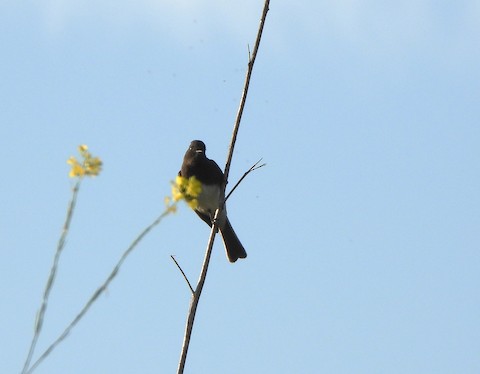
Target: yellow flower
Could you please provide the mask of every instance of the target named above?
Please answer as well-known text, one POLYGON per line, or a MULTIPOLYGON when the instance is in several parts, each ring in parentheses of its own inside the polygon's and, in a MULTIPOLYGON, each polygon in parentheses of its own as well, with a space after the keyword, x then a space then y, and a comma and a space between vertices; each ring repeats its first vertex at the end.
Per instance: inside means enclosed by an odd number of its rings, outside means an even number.
POLYGON ((67 161, 68 164, 71 165, 71 169, 69 173, 69 177, 73 178, 77 177, 82 178, 85 176, 97 176, 101 172, 102 166, 102 162, 100 158, 96 157, 92 157, 91 153, 88 150, 88 146, 84 145, 79 145, 78 150, 84 161, 80 162, 72 155, 67 161))
POLYGON ((183 194, 182 191, 184 188, 182 185, 184 178, 177 176, 175 182, 172 182, 172 195, 173 201, 177 202, 183 198, 183 194))
POLYGON ((167 212, 170 213, 176 213, 177 208, 176 206, 176 202, 171 199, 172 198, 168 197, 169 196, 165 197, 164 201, 166 208, 167 212))
POLYGON ((198 200, 196 199, 192 199, 188 201, 187 202, 190 207, 190 208, 195 210, 198 206, 198 200))
POLYGON ((198 205, 198 201, 197 198, 200 193, 202 188, 200 182, 193 176, 189 178, 185 178, 180 176, 176 176, 175 182, 172 182, 172 198, 174 202, 176 202, 183 199, 192 209, 196 209, 198 205))
POLYGON ((194 176, 192 176, 189 180, 189 182, 186 189, 186 195, 191 196, 196 198, 201 193, 202 187, 201 182, 194 176))
POLYGON ((86 173, 87 175, 91 176, 95 176, 99 175, 100 172, 102 167, 102 161, 97 157, 87 157, 84 162, 86 173))

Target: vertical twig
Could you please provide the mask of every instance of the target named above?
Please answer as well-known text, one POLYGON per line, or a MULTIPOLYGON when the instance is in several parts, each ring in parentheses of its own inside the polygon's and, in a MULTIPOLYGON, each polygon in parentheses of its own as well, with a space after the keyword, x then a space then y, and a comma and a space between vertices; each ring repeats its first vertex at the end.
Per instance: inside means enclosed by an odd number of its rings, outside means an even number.
POLYGON ((217 217, 219 213, 219 209, 217 209, 214 219, 203 264, 200 276, 195 291, 192 296, 185 331, 184 339, 183 341, 181 355, 177 372, 179 374, 183 374, 190 341, 190 340, 198 304, 206 277, 214 241, 215 236, 217 229, 217 217))
POLYGON ((246 75, 244 87, 235 123, 234 127, 228 155, 224 172, 225 182, 228 180, 228 177, 235 144, 246 100, 248 92, 250 80, 259 47, 267 14, 269 9, 269 5, 270 1, 266 0, 264 6, 261 18, 256 40, 252 54, 249 53, 249 58, 248 67, 246 75))
MULTIPOLYGON (((220 202, 220 207, 216 211, 201 272, 197 286, 191 300, 189 312, 186 325, 181 355, 178 367, 177 374, 183 374, 196 312, 203 287, 206 277, 215 236, 217 229, 217 218, 224 205, 224 200, 220 202)), ((224 196, 225 189, 233 154, 235 144, 248 92, 249 84, 253 69, 254 64, 259 47, 266 17, 269 9, 270 0, 266 0, 264 6, 253 52, 249 59, 247 72, 242 96, 235 123, 224 173, 223 195, 220 196, 224 196)))
POLYGON ((31 362, 35 349, 36 345, 42 329, 45 314, 48 304, 50 293, 53 287, 58 267, 60 256, 64 247, 69 230, 76 202, 80 184, 80 180, 78 180, 74 186, 71 200, 69 204, 65 221, 63 226, 62 233, 59 239, 51 270, 46 284, 40 309, 37 313, 34 329, 34 333, 26 359, 22 370, 22 374, 27 372, 31 362))

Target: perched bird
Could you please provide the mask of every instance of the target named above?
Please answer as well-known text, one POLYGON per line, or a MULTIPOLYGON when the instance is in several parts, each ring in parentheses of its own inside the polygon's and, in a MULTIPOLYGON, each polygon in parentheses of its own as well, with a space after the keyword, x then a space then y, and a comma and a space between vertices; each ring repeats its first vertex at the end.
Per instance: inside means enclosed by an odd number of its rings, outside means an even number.
MULTIPOLYGON (((185 154, 179 175, 185 178, 189 178, 193 176, 201 183, 202 189, 197 198, 198 204, 195 211, 199 217, 211 227, 215 212, 219 206, 219 202, 225 198, 222 188, 224 179, 224 175, 217 163, 206 156, 206 146, 201 140, 193 140, 185 154)), ((227 216, 226 206, 218 217, 218 227, 224 243, 228 260, 233 263, 240 258, 246 258, 247 254, 243 246, 237 236, 227 216)))

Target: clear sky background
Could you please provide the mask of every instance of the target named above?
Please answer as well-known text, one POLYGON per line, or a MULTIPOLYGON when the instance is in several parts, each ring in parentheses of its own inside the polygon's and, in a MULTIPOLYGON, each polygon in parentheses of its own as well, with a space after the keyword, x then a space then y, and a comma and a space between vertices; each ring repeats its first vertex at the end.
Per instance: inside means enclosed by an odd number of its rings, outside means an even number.
MULTIPOLYGON (((228 264, 220 239, 216 242, 195 325, 185 373, 241 374, 248 373, 480 373, 480 3, 476 1, 312 1, 296 2, 272 1, 232 164, 230 186, 261 156, 268 165, 248 177, 227 203, 231 220, 248 253, 248 259, 228 264)), ((69 0, 26 2, 3 0, 0 4, 0 154, 3 172, 0 184, 0 372, 20 373, 33 332, 33 325, 73 187, 66 161, 84 143, 105 162, 103 174, 82 184, 73 221, 37 350, 38 355, 61 332, 111 270, 126 247, 164 208, 163 203, 191 139, 202 139, 207 145, 207 154, 223 167, 243 85, 249 46, 253 47, 263 1, 81 1, 69 0)), ((193 283, 197 281, 210 229, 183 204, 178 213, 165 219, 128 258, 116 279, 77 327, 35 372, 40 374, 89 373, 174 373, 177 367, 190 298, 188 288, 169 256, 174 254, 193 283)))

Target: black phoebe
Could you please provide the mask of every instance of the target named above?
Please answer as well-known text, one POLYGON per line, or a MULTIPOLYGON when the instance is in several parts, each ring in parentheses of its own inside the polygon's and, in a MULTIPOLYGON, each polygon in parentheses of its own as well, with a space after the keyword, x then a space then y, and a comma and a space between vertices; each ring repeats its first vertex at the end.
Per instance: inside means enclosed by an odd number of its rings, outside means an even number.
MULTIPOLYGON (((206 157, 206 146, 201 140, 193 140, 185 154, 179 175, 185 178, 189 178, 195 176, 202 185, 202 189, 197 199, 198 205, 195 211, 199 217, 211 227, 215 212, 219 206, 220 196, 224 179, 224 174, 216 162, 206 157)), ((226 206, 218 218, 218 225, 225 247, 227 256, 230 262, 234 262, 239 258, 246 258, 247 254, 231 225, 226 212, 226 206)))

